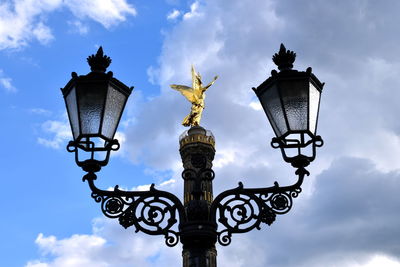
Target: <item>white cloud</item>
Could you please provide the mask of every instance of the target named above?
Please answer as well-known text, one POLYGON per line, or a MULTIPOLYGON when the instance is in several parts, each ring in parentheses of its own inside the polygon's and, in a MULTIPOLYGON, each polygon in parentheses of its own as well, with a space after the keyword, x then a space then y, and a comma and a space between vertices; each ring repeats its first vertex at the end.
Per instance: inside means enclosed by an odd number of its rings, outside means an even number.
MULTIPOLYGON (((174 179, 170 179, 162 182, 158 185, 156 185, 156 189, 161 190, 167 190, 172 188, 175 186, 176 180, 174 179)), ((139 185, 132 188, 131 191, 148 191, 150 188, 151 184, 146 184, 144 185, 139 185)), ((146 174, 149 175, 149 173, 146 174)))
POLYGON ((4 74, 4 72, 1 68, 0 70, 0 85, 8 92, 12 93, 16 93, 17 91, 17 90, 12 83, 12 79, 4 74))
POLYGON ((165 181, 160 184, 160 187, 164 187, 172 185, 177 181, 175 179, 171 179, 166 181, 165 181))
POLYGON ((71 31, 79 33, 81 35, 86 35, 89 31, 89 26, 85 24, 78 20, 74 20, 76 21, 70 21, 67 23, 73 27, 73 30, 71 31))
POLYGON ((72 23, 80 34, 86 34, 89 28, 83 24, 82 20, 92 20, 102 24, 105 28, 109 28, 127 20, 127 16, 134 16, 137 14, 136 9, 125 0, 63 0, 39 0, 35 1, 29 0, 15 0, 0 3, 0 50, 5 49, 18 49, 27 45, 32 41, 36 40, 42 44, 47 44, 55 38, 53 35, 50 27, 46 25, 46 19, 49 14, 65 7, 77 17, 77 20, 72 23))
POLYGON ((376 255, 368 262, 364 265, 354 266, 357 267, 384 267, 400 267, 400 262, 393 259, 384 255, 376 255))
POLYGON ((105 239, 95 235, 74 235, 69 238, 59 240, 54 236, 49 236, 47 237, 40 233, 35 242, 39 247, 43 255, 50 255, 56 258, 52 261, 42 262, 39 260, 31 261, 27 263, 26 267, 78 267, 104 266, 105 267, 110 265, 104 262, 99 261, 95 259, 92 259, 90 255, 95 255, 101 253, 106 243, 105 239))
POLYGON ((169 14, 168 12, 167 19, 169 20, 173 20, 177 19, 180 15, 181 14, 179 10, 176 9, 172 10, 169 14))
POLYGON ((384 172, 388 172, 398 170, 400 169, 400 163, 397 159, 400 154, 400 136, 394 132, 390 131, 380 128, 376 129, 371 129, 371 133, 367 135, 359 136, 358 142, 356 142, 352 145, 345 149, 345 153, 352 156, 356 157, 363 158, 367 157, 373 161, 378 169, 384 172))
POLYGON ((122 131, 117 131, 115 134, 114 139, 116 139, 118 140, 120 145, 120 149, 116 151, 113 151, 111 154, 112 157, 119 156, 124 157, 126 153, 126 147, 125 143, 126 141, 126 137, 125 133, 121 132, 122 131))
POLYGON ((0 78, 0 82, 1 84, 7 91, 12 92, 16 92, 16 91, 15 87, 11 84, 12 79, 10 78, 6 78, 2 77, 4 78, 0 78))
POLYGON ((137 13, 136 9, 125 0, 95 0, 97 1, 89 0, 66 0, 65 4, 75 16, 81 19, 89 18, 101 24, 106 28, 109 28, 118 24, 126 20, 126 16, 130 15, 135 16, 137 13))
POLYGON ((33 29, 33 32, 32 32, 35 37, 40 43, 45 44, 49 43, 50 41, 54 39, 53 34, 52 36, 51 29, 47 26, 42 23, 44 22, 39 22, 37 26, 33 29))
POLYGON ((183 15, 183 19, 185 20, 195 17, 200 16, 203 14, 199 12, 198 11, 199 7, 199 3, 200 2, 196 1, 195 2, 191 4, 190 9, 191 10, 183 15))
MULTIPOLYGON (((155 188, 158 190, 170 191, 171 189, 174 190, 176 189, 177 181, 169 176, 167 180, 163 179, 157 179, 161 177, 156 177, 156 179, 162 181, 161 183, 157 184, 155 184, 155 188)), ((121 190, 126 191, 148 191, 150 188, 152 184, 144 184, 136 186, 132 187, 130 190, 126 187, 122 186, 117 187, 121 190)), ((145 169, 145 173, 148 177, 152 174, 156 173, 156 176, 159 175, 153 170, 151 170, 151 173, 147 173, 145 169)), ((115 187, 108 187, 107 190, 109 191, 113 191, 115 187)))
POLYGON ((157 69, 152 66, 148 67, 148 68, 146 72, 148 77, 149 82, 152 84, 156 84, 158 83, 159 69, 157 69))
POLYGON ((148 191, 150 188, 151 184, 147 184, 145 185, 140 185, 132 188, 132 191, 148 191))
POLYGON ((72 136, 70 128, 70 126, 66 120, 62 121, 49 120, 44 122, 41 126, 42 131, 45 135, 49 135, 51 136, 47 138, 43 137, 39 137, 37 140, 39 144, 55 149, 59 149, 62 145, 66 144, 67 141, 72 140, 72 136))
POLYGON ((97 266, 108 267, 126 267, 131 266, 150 267, 159 267, 172 266, 176 265, 176 259, 181 258, 179 249, 173 249, 169 248, 164 245, 163 237, 157 236, 148 236, 141 234, 136 234, 132 231, 126 230, 122 227, 114 220, 104 219, 94 219, 93 233, 88 235, 75 235, 62 239, 58 239, 54 236, 46 236, 39 234, 35 242, 41 251, 41 255, 40 259, 29 261, 24 267, 93 267, 97 266))
POLYGON ((258 101, 253 101, 255 102, 250 102, 249 106, 255 110, 258 111, 263 110, 261 103, 258 101))
POLYGON ((13 48, 19 48, 25 46, 31 40, 35 39, 44 44, 48 43, 53 37, 50 29, 44 24, 44 20, 41 16, 53 11, 62 5, 62 0, 40 0, 36 1, 24 0, 20 0, 18 1, 0 3, 0 49, 13 48))
POLYGON ((232 163, 237 159, 236 155, 238 151, 235 151, 235 150, 231 148, 232 149, 222 149, 218 150, 218 152, 217 156, 213 162, 214 169, 215 168, 222 168, 227 165, 232 163))
POLYGON ((33 108, 29 109, 29 112, 33 114, 42 115, 43 115, 47 116, 52 114, 53 113, 49 110, 48 110, 41 108, 33 108))

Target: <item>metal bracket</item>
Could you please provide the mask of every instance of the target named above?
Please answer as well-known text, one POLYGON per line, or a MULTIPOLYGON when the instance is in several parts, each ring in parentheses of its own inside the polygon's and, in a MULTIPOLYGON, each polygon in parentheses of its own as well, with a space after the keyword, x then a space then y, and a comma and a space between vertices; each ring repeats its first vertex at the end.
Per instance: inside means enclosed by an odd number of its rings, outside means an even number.
POLYGON ((265 188, 244 188, 243 184, 240 182, 238 187, 221 193, 215 198, 210 208, 210 221, 216 222, 218 216, 218 221, 225 229, 217 232, 218 238, 218 242, 225 247, 231 243, 231 237, 233 233, 241 233, 248 232, 255 228, 260 229, 261 222, 270 225, 275 221, 277 215, 285 214, 291 210, 293 202, 293 198, 296 198, 301 191, 301 186, 305 176, 310 174, 305 168, 300 168, 295 172, 298 176, 298 180, 294 185, 280 187, 276 181, 273 186, 265 188))
POLYGON ((137 232, 141 231, 147 234, 154 235, 164 235, 166 245, 171 247, 176 245, 179 241, 179 233, 171 229, 179 220, 180 224, 186 220, 183 206, 179 199, 174 195, 168 192, 155 189, 154 183, 152 184, 149 191, 127 191, 121 190, 116 185, 112 191, 108 191, 99 189, 95 186, 94 181, 97 177, 94 172, 90 172, 83 177, 83 181, 87 181, 92 192, 91 196, 96 202, 101 203, 101 209, 104 215, 110 218, 118 218, 121 225, 125 228, 135 226, 137 232))

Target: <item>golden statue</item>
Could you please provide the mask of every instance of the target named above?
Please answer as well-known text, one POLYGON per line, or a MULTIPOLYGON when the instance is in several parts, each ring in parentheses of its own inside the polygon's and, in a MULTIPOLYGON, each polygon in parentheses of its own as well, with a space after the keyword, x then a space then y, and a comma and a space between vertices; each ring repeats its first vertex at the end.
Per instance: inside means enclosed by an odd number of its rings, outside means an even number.
POLYGON ((214 83, 218 76, 215 76, 213 80, 209 84, 204 87, 202 85, 201 77, 199 73, 196 73, 194 66, 192 64, 191 68, 192 78, 192 88, 187 86, 181 85, 177 85, 173 84, 169 86, 174 89, 180 91, 192 104, 191 110, 190 114, 185 117, 181 125, 188 126, 199 126, 202 114, 204 107, 205 91, 214 83))

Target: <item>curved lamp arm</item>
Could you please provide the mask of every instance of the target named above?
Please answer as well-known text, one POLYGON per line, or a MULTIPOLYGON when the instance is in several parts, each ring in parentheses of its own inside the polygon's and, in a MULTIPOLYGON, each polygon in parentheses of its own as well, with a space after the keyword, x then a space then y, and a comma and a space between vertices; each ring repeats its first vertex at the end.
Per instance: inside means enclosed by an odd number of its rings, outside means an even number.
POLYGON ((92 192, 91 196, 96 202, 101 203, 101 209, 104 215, 110 218, 118 218, 121 225, 126 228, 134 225, 137 232, 141 231, 147 234, 154 235, 164 235, 166 245, 171 247, 176 245, 179 241, 179 233, 171 229, 177 223, 184 222, 186 219, 183 206, 180 200, 174 195, 168 192, 155 189, 154 183, 152 184, 149 191, 128 191, 120 190, 117 184, 112 191, 102 190, 95 186, 94 181, 97 177, 94 172, 89 172, 83 177, 83 181, 87 181, 92 192))
POLYGON ((272 187, 250 189, 252 188, 244 188, 242 183, 240 182, 238 187, 221 193, 215 198, 210 208, 210 221, 217 222, 217 216, 219 223, 223 225, 224 229, 217 232, 218 237, 218 241, 221 245, 226 246, 230 244, 232 234, 248 232, 255 228, 260 229, 260 224, 263 223, 270 225, 274 222, 277 215, 288 213, 292 206, 292 199, 297 197, 301 190, 301 186, 303 182, 305 175, 309 175, 309 172, 303 167, 297 169, 296 174, 298 178, 297 182, 292 185, 280 187, 276 181, 272 187))

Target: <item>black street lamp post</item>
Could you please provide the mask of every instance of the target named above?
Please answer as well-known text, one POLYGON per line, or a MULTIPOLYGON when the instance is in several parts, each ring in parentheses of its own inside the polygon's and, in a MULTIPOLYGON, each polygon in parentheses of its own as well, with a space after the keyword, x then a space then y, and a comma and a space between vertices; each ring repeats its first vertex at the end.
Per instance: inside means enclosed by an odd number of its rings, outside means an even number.
POLYGON ((120 224, 126 228, 133 226, 139 231, 152 235, 163 235, 167 246, 173 247, 180 241, 183 245, 183 267, 215 267, 217 252, 215 246, 217 242, 223 246, 230 245, 232 234, 247 232, 260 227, 262 223, 270 225, 275 221, 277 215, 285 214, 291 209, 293 200, 300 192, 304 177, 310 173, 304 168, 316 157, 316 148, 323 145, 321 137, 316 135, 320 96, 323 86, 309 68, 304 73, 292 69, 296 54, 281 45, 280 51, 272 57, 281 72, 273 70, 270 77, 254 90, 260 101, 276 135, 271 142, 272 147, 280 149, 284 160, 290 163, 296 168, 297 182, 288 186, 280 186, 276 181, 272 187, 260 188, 245 188, 241 182, 238 187, 221 193, 213 199, 212 181, 215 175, 212 169, 212 163, 215 153, 215 139, 211 132, 199 126, 192 127, 181 135, 179 142, 183 165, 184 193, 183 203, 174 195, 168 192, 157 190, 153 184, 148 191, 122 191, 116 185, 113 191, 99 189, 95 186, 96 174, 102 167, 107 165, 111 150, 116 150, 120 147, 114 136, 126 102, 132 90, 113 77, 112 72, 104 73, 112 60, 104 55, 101 46, 96 55, 87 58, 92 72, 82 76, 72 73, 72 78, 62 90, 66 104, 74 140, 69 142, 67 150, 75 153, 75 161, 86 173, 82 179, 88 183, 95 201, 101 204, 102 213, 109 218, 118 218, 120 224), (303 151, 308 149, 308 154, 303 151))

